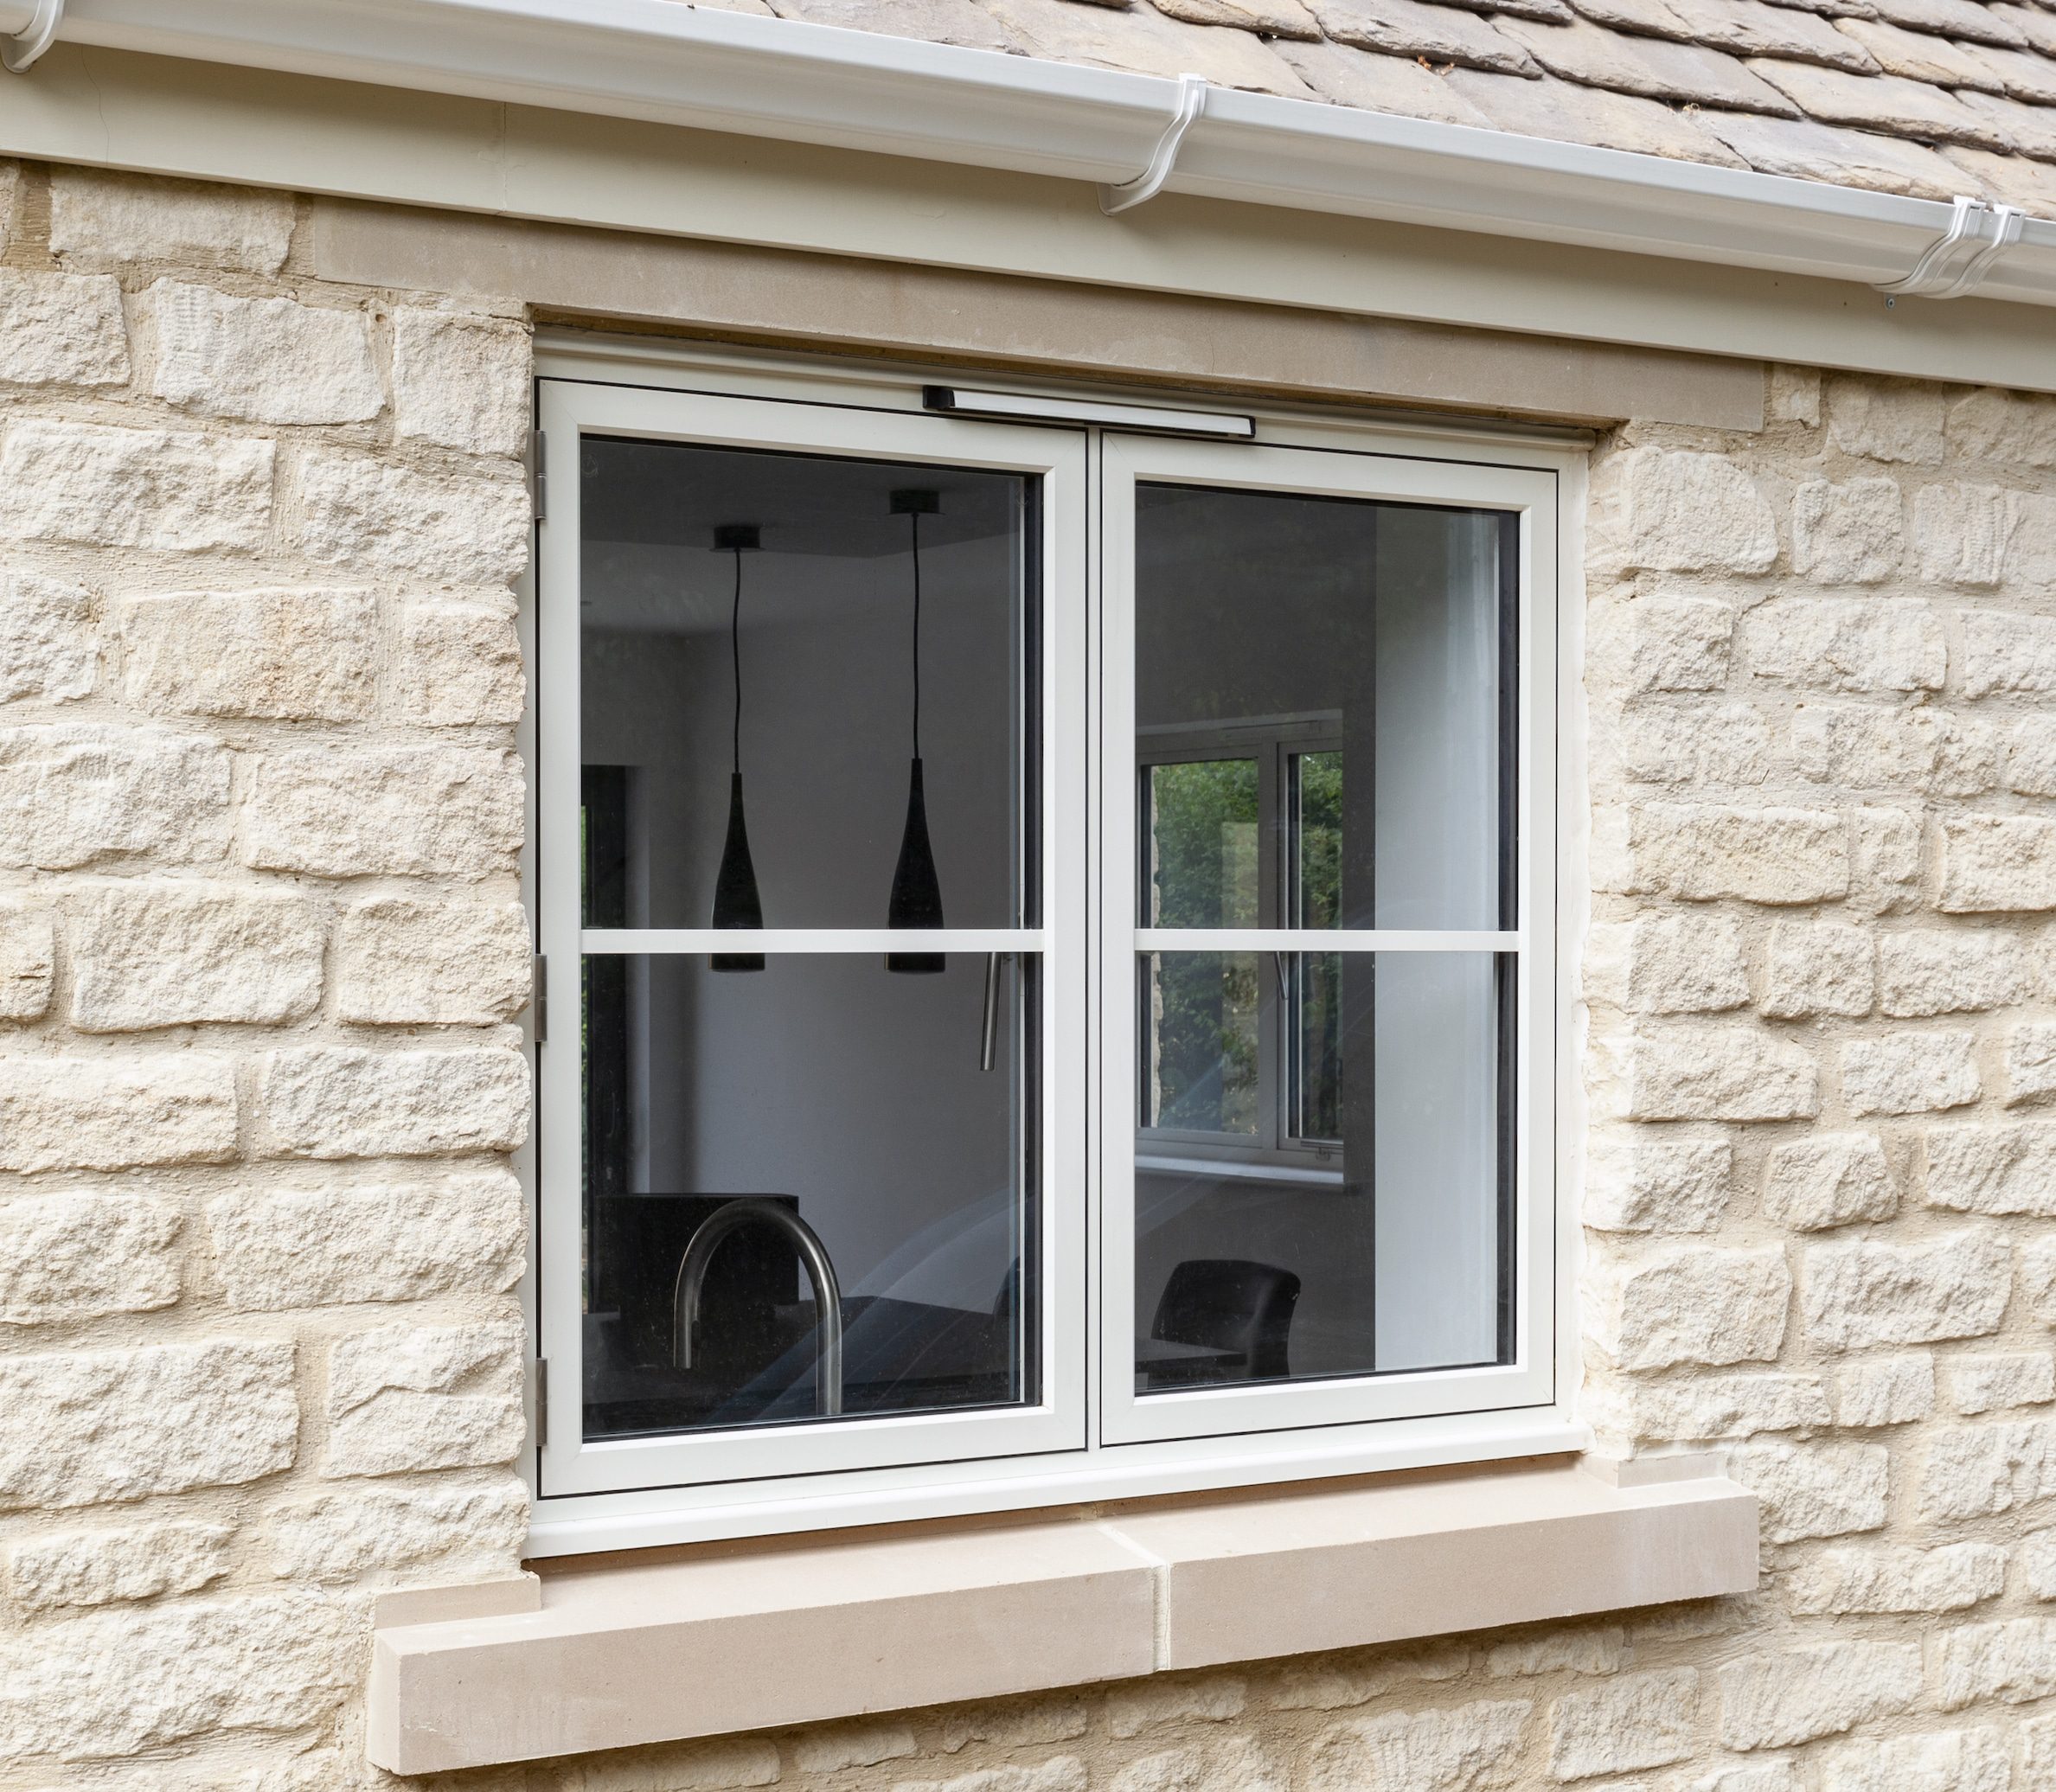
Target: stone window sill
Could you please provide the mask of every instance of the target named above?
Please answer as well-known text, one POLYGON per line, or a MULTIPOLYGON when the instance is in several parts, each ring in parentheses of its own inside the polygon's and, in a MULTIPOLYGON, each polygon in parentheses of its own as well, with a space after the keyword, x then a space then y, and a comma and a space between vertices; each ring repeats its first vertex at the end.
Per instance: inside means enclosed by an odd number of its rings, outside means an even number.
POLYGON ((1157 1502, 1065 1515, 618 1558, 501 1587, 481 1615, 454 1618, 430 1595, 396 1599, 381 1612, 370 1680, 369 1757, 381 1769, 412 1775, 766 1728, 1745 1591, 1758 1584, 1756 1501, 1708 1456, 1624 1464, 1561 1457, 1473 1471, 1429 1471, 1262 1495, 1157 1502))

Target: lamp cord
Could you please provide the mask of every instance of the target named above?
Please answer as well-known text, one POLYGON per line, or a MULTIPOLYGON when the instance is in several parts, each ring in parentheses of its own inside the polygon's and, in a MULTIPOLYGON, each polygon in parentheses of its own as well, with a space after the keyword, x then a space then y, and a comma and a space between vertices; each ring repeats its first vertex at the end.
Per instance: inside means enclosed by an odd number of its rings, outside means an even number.
POLYGON ((920 625, 921 596, 919 546, 919 511, 910 512, 912 545, 913 600, 913 757, 917 761, 921 758, 919 734, 920 707, 920 625))
POLYGON ((733 754, 734 774, 740 776, 740 738, 742 692, 740 662, 740 605, 742 581, 742 550, 738 547, 734 551, 734 579, 731 629, 733 685, 733 754))

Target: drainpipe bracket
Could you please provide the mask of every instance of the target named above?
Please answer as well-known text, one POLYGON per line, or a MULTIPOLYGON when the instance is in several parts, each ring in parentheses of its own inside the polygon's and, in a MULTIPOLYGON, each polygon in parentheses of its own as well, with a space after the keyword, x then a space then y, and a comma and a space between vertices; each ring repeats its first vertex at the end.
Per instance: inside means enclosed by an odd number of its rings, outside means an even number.
POLYGON ((10 73, 23 74, 44 54, 54 40, 64 16, 65 0, 36 0, 35 10, 28 27, 21 33, 0 43, 0 61, 10 73))
POLYGON ((2021 239, 2026 214, 2021 208, 2004 203, 1994 204, 1968 195, 1955 197, 1949 227, 1928 247, 1907 275, 1894 283, 1876 283, 1876 290, 1886 294, 1952 298, 1974 291, 2005 250, 2021 239))
POLYGON ((1101 210, 1110 216, 1139 205, 1156 195, 1166 184, 1174 169, 1178 152, 1188 132, 1204 112, 1208 82, 1204 75, 1188 73, 1180 76, 1178 105, 1175 115, 1160 139, 1145 171, 1124 182, 1101 185, 1099 191, 1101 210))

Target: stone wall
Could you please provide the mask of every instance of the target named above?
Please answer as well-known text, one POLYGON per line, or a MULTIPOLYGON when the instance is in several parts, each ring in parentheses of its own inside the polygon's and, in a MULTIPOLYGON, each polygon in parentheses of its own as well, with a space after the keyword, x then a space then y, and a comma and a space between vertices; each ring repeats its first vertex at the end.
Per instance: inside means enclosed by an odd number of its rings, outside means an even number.
MULTIPOLYGON (((378 1589, 504 1574, 518 1559, 521 1200, 504 1160, 525 1131, 522 773, 510 752, 522 690, 508 584, 524 563, 528 339, 516 307, 336 287, 297 273, 292 202, 28 170, 0 189, 0 1792, 297 1792, 384 1783, 362 1760, 361 1692, 369 1602, 378 1589)), ((2056 977, 2043 927, 2056 902, 2056 402, 1778 372, 1760 435, 1627 427, 1595 457, 1588 603, 1593 861, 1585 1283, 1586 1410, 1613 1450, 1718 1445, 1765 1501, 1765 1588, 1751 1598, 452 1778, 451 1792, 1449 1792, 1562 1785, 1602 1792, 2053 1792, 2056 1763, 2056 977)))

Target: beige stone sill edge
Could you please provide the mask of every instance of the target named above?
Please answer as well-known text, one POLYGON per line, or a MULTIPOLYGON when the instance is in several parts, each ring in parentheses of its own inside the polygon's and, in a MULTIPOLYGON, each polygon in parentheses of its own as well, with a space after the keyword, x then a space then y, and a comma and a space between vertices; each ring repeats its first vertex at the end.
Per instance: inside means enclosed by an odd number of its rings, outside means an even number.
POLYGON ((1612 1466, 1566 1462, 1122 1513, 624 1565, 490 1584, 492 1610, 453 1617, 438 1591, 397 1598, 374 1640, 368 1751, 375 1765, 405 1776, 785 1725, 1745 1591, 1758 1584, 1757 1501, 1702 1456, 1612 1466))

